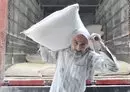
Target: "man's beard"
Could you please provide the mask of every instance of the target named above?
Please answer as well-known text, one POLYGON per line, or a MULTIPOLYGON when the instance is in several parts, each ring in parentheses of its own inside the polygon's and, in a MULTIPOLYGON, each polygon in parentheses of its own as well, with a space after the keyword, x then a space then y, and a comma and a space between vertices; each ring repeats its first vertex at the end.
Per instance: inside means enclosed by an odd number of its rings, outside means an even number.
POLYGON ((84 51, 79 51, 75 50, 74 52, 75 56, 82 56, 83 55, 91 49, 89 48, 88 48, 84 51))
POLYGON ((82 51, 74 51, 75 55, 78 56, 83 55, 85 53, 82 51))

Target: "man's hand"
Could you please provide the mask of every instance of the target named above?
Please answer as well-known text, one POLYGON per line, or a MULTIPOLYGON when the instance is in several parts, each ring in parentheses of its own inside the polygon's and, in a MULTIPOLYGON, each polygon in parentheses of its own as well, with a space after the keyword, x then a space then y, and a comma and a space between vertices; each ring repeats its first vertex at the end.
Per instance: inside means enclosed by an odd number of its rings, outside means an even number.
POLYGON ((91 39, 93 43, 97 42, 102 45, 100 46, 103 48, 105 48, 106 47, 103 41, 104 40, 102 40, 100 35, 96 33, 92 33, 91 35, 91 39))
POLYGON ((91 35, 91 39, 94 41, 101 41, 102 40, 100 35, 96 33, 92 33, 91 35))

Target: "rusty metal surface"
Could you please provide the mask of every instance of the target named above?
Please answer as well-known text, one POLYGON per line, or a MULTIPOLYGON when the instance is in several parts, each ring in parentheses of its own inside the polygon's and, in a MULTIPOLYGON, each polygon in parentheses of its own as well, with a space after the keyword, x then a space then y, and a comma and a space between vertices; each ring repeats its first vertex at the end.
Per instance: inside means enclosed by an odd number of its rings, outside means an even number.
POLYGON ((0 80, 3 79, 3 73, 4 67, 4 63, 5 59, 4 61, 5 55, 5 48, 6 38, 7 24, 7 8, 8 10, 7 5, 8 0, 0 0, 0 80))
MULTIPOLYGON (((4 82, 3 80, 2 86, 50 86, 52 82, 52 78, 50 77, 45 77, 41 78, 37 77, 5 77, 4 82)), ((97 86, 101 85, 105 85, 109 86, 114 85, 114 86, 116 85, 120 86, 121 85, 130 85, 130 76, 128 75, 119 75, 115 76, 96 76, 93 82, 89 81, 91 80, 86 80, 86 85, 88 86, 93 85, 93 84, 97 86)))

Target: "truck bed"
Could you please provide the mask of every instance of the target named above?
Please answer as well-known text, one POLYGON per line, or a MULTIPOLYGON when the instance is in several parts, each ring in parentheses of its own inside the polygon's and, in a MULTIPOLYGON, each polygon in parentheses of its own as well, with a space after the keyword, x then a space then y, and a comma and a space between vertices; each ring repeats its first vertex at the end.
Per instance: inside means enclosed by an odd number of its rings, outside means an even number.
MULTIPOLYGON (((22 77, 22 76, 20 77, 5 77, 2 85, 5 86, 50 86, 52 82, 53 78, 51 77, 24 77, 26 76, 22 77)), ((94 82, 91 83, 89 80, 86 80, 86 85, 130 85, 130 75, 111 75, 107 76, 95 76, 94 78, 94 82)))

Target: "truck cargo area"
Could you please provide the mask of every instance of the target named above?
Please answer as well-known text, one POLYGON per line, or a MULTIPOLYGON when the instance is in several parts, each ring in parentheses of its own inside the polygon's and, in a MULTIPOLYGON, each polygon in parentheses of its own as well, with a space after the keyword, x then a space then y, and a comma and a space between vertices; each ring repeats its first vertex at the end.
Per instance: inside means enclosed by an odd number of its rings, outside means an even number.
MULTIPOLYGON (((49 0, 51 1, 45 0, 0 0, 0 81, 0 86, 1 84, 0 92, 49 92, 50 87, 52 82, 55 71, 56 65, 55 63, 47 63, 44 61, 42 59, 39 52, 39 44, 35 42, 31 39, 20 32, 22 32, 38 22, 50 14, 67 6, 75 3, 79 3, 80 7, 79 13, 82 21, 86 27, 93 25, 102 25, 101 34, 102 38, 110 50, 117 58, 120 64, 120 68, 118 72, 114 73, 103 73, 99 71, 95 73, 93 83, 86 79, 86 86, 87 92, 129 92, 130 90, 130 24, 130 0, 69 0, 49 0)), ((50 61, 51 59, 48 57, 50 61)))

